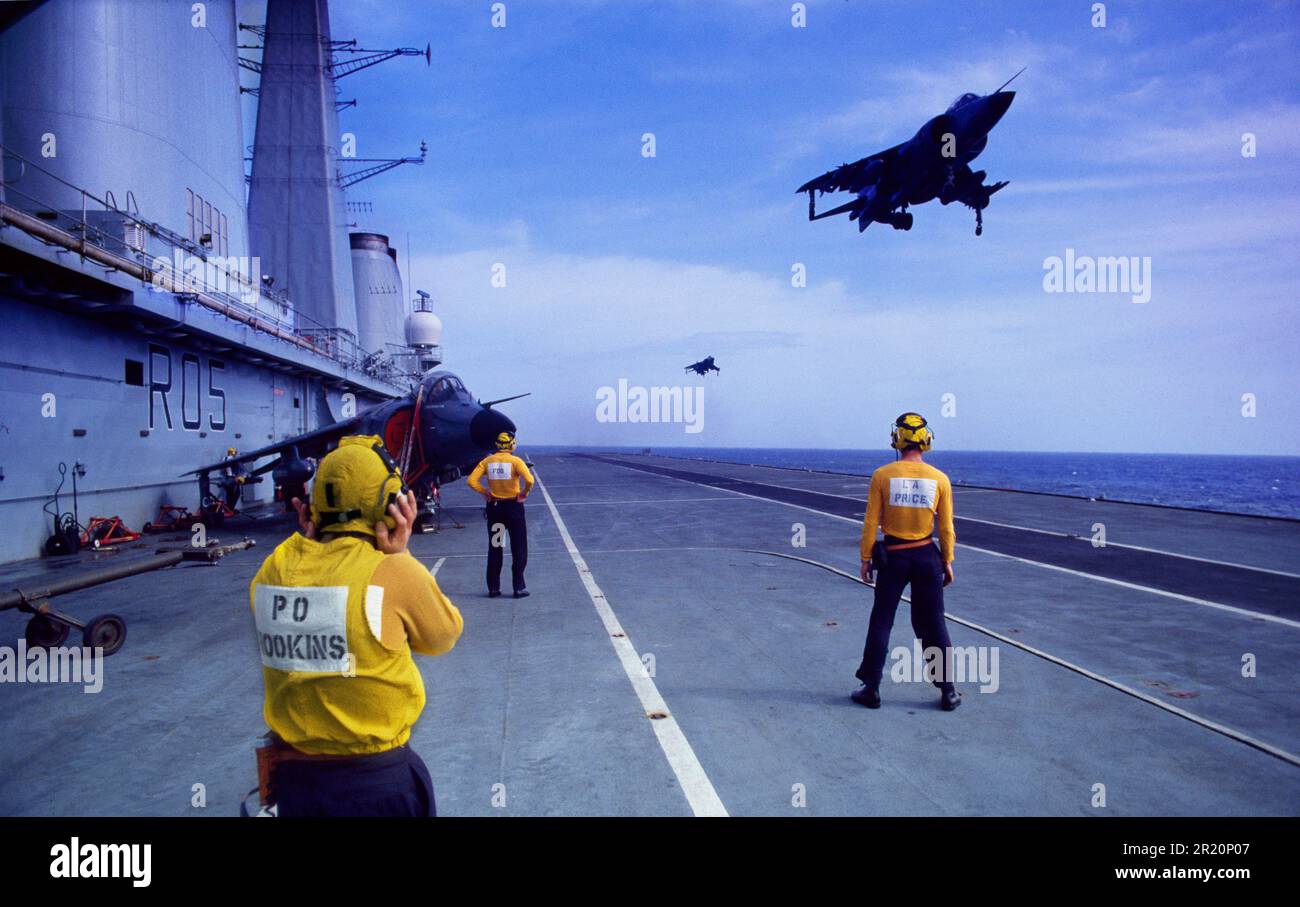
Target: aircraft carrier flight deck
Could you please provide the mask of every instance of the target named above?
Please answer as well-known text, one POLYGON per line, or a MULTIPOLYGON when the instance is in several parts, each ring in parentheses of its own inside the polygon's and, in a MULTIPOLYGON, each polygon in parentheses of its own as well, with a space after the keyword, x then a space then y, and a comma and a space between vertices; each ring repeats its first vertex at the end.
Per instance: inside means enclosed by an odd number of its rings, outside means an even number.
MULTIPOLYGON (((866 478, 648 456, 575 453, 533 456, 540 483, 528 501, 530 599, 486 598, 483 509, 462 481, 447 487, 441 531, 414 536, 410 547, 465 616, 464 636, 446 657, 419 658, 429 702, 411 740, 431 769, 441 815, 1295 815, 1300 812, 1300 670, 1293 655, 1300 626, 1300 522, 973 488, 956 488, 956 582, 945 591, 953 646, 997 650, 995 683, 960 682, 965 707, 945 714, 928 682, 884 681, 882 709, 869 711, 850 701, 872 599, 856 575, 866 478)), ((295 528, 288 516, 233 520, 219 535, 224 544, 247 534, 259 543, 212 566, 182 564, 57 599, 58 607, 83 618, 108 610, 127 619, 124 648, 105 660, 102 691, 92 695, 73 684, 8 684, 0 731, 6 741, 0 800, 17 815, 232 815, 257 780, 252 749, 263 732, 261 670, 248 603, 248 582, 269 550, 295 528)), ((158 545, 145 540, 112 553, 6 565, 0 579, 7 588, 39 571, 76 572, 90 561, 142 557, 158 545)), ((913 633, 901 613, 890 646, 908 647, 913 633)), ((21 614, 0 615, 19 634, 21 614)))

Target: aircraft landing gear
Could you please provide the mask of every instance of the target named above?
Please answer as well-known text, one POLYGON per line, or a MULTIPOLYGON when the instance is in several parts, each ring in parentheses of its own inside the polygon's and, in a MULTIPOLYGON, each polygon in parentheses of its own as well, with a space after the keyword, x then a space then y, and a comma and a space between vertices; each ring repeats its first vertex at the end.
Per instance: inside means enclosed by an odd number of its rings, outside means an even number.
POLYGON ((417 505, 417 513, 413 533, 438 533, 441 529, 441 513, 442 509, 440 499, 436 489, 433 489, 429 495, 417 505))
POLYGON ((914 221, 914 216, 909 212, 903 212, 887 215, 885 222, 896 230, 908 231, 912 228, 914 221))
POLYGON ((982 208, 976 208, 976 214, 977 218, 976 223, 975 235, 978 236, 982 235, 983 228, 982 215, 982 208))
MULTIPOLYGON (((443 529, 443 515, 447 510, 441 499, 441 495, 439 486, 433 486, 418 510, 414 532, 421 533, 437 533, 443 529)), ((448 512, 447 518, 452 528, 461 529, 466 528, 448 512)))

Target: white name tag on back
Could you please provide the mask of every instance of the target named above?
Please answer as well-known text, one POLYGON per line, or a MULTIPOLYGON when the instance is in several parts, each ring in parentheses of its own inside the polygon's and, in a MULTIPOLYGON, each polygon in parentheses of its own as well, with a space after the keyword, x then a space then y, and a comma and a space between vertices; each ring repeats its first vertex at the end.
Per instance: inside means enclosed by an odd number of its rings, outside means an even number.
POLYGON ((264 666, 284 671, 315 673, 340 673, 349 665, 346 623, 348 592, 347 586, 327 587, 286 587, 258 584, 254 592, 254 611, 260 652, 264 666))
POLYGON ((897 507, 910 507, 934 510, 936 506, 938 482, 933 479, 894 477, 889 479, 889 505, 897 507))
POLYGON ((511 462, 494 461, 487 464, 487 475, 490 480, 507 481, 511 479, 513 474, 513 467, 511 462))

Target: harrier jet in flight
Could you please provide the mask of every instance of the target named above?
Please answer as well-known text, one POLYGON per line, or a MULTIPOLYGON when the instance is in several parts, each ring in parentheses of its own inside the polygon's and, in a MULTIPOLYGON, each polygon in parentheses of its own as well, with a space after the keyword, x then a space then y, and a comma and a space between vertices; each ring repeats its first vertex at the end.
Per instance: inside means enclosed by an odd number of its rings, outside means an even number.
POLYGON ((1005 180, 985 185, 986 170, 972 171, 968 164, 985 149, 989 133, 1010 107, 1016 92, 1003 90, 1011 80, 989 95, 963 94, 944 113, 930 120, 910 140, 852 163, 844 164, 804 184, 796 192, 808 192, 810 221, 848 212, 850 220, 857 220, 860 233, 873 222, 887 223, 897 230, 911 230, 914 216, 906 208, 937 199, 945 206, 957 200, 976 211, 976 236, 983 232, 982 214, 992 195, 1008 184, 1005 180), (854 193, 856 198, 822 214, 815 211, 815 195, 844 191, 854 193))
POLYGON ((705 376, 710 370, 720 374, 720 368, 714 364, 714 357, 710 356, 702 360, 685 367, 685 371, 689 372, 692 371, 701 376, 705 376))

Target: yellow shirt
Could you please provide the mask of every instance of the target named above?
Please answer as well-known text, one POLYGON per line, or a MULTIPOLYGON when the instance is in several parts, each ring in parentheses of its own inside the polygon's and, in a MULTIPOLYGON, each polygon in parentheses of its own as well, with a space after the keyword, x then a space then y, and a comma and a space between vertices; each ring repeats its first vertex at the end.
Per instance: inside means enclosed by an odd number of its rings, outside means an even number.
POLYGON ((262 662, 265 691, 264 717, 269 727, 293 747, 307 753, 345 755, 383 752, 405 743, 426 702, 423 682, 411 652, 437 656, 452 649, 464 625, 458 609, 443 595, 431 573, 408 553, 386 556, 365 539, 345 536, 319 542, 295 533, 268 556, 249 587, 262 662))
POLYGON ((468 478, 468 484, 475 491, 481 494, 490 492, 491 496, 498 499, 513 499, 520 495, 520 479, 524 484, 522 494, 527 495, 534 483, 533 477, 522 459, 510 452, 500 451, 487 457, 478 464, 468 478), (485 489, 480 480, 486 473, 488 489, 485 489))
POLYGON ((954 560, 955 532, 953 525, 952 492, 950 482, 945 473, 923 462, 899 460, 874 470, 871 480, 861 542, 861 559, 869 560, 879 524, 886 535, 912 541, 928 538, 933 534, 937 517, 941 554, 946 563, 954 560))

